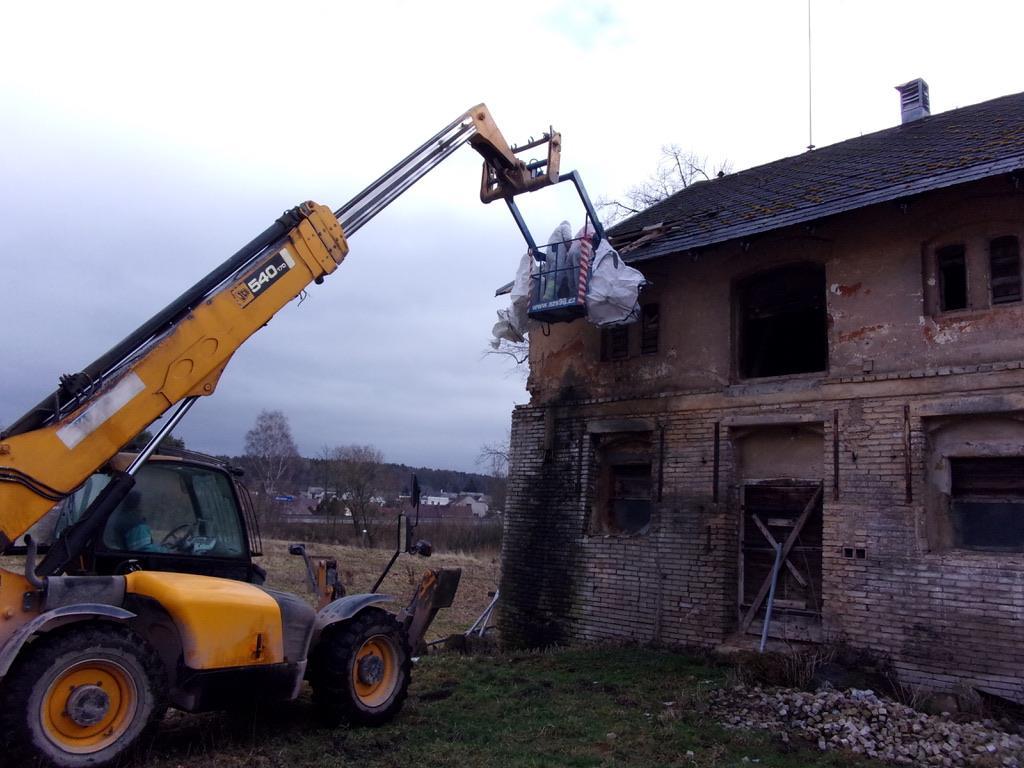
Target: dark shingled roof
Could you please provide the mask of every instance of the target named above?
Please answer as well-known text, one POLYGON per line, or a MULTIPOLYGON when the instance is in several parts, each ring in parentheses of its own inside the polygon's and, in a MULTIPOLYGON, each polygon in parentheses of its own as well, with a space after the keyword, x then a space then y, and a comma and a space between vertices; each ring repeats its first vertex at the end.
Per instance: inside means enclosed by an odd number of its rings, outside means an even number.
POLYGON ((1024 168, 1024 92, 942 113, 688 187, 612 228, 609 237, 629 262, 641 261, 805 222, 926 191, 942 188, 1024 168))

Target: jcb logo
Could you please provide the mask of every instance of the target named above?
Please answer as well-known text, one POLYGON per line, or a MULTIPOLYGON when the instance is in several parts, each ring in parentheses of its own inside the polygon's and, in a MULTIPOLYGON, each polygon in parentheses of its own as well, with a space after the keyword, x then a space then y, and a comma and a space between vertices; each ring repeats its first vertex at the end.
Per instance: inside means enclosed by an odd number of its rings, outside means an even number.
POLYGON ((282 249, 274 254, 270 259, 244 277, 242 281, 231 289, 232 294, 240 306, 245 307, 268 288, 294 266, 294 261, 286 249, 282 249))

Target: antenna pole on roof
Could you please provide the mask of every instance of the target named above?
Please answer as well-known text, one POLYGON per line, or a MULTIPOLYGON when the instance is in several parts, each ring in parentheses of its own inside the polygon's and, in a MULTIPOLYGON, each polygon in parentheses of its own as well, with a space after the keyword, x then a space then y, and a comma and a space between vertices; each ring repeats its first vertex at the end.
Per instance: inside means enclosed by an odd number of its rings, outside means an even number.
POLYGON ((812 124, 812 57, 811 34, 811 0, 807 0, 808 60, 808 142, 807 151, 814 150, 812 124))

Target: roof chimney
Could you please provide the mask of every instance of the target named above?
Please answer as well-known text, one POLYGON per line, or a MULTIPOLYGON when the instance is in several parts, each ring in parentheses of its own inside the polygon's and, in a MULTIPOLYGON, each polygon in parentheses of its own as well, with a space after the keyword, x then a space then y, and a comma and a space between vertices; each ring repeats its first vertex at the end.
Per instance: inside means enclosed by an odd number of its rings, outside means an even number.
POLYGON ((930 115, 930 106, 928 85, 923 79, 919 78, 895 87, 900 94, 902 125, 930 115))

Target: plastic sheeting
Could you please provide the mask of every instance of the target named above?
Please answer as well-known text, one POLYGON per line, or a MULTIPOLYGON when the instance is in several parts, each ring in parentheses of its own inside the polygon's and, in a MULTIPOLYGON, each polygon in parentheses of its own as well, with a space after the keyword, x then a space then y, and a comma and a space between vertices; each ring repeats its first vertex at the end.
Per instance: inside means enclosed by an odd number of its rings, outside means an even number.
MULTIPOLYGON (((498 322, 493 325, 491 346, 497 350, 502 339, 516 343, 524 341, 527 336, 531 286, 532 281, 542 278, 544 267, 560 270, 570 266, 579 268, 582 238, 593 234, 593 228, 581 229, 573 239, 569 222, 563 221, 548 239, 546 265, 538 265, 529 252, 523 254, 510 292, 511 306, 498 311, 498 322)), ((591 260, 591 272, 585 301, 588 321, 597 326, 619 325, 634 322, 639 318, 639 291, 646 282, 640 271, 625 264, 616 252, 604 238, 598 245, 591 260)))
POLYGON ((527 333, 528 323, 528 315, 531 275, 536 269, 535 262, 531 254, 526 251, 521 260, 510 292, 511 306, 507 309, 497 310, 498 322, 493 325, 491 346, 495 349, 499 348, 502 339, 515 343, 524 341, 527 333))
POLYGON ((640 271, 627 265, 610 245, 607 240, 601 240, 597 247, 592 264, 590 280, 586 297, 587 321, 599 326, 618 325, 634 322, 639 318, 640 310, 638 299, 640 289, 647 282, 640 271))

